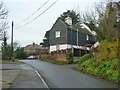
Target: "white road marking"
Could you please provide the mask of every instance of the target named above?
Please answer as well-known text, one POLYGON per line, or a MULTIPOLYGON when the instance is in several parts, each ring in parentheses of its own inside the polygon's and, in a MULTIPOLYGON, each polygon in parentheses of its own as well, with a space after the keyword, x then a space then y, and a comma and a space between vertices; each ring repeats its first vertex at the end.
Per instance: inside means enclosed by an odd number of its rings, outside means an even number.
POLYGON ((49 90, 50 90, 49 86, 47 84, 38 72, 36 69, 35 71, 42 81, 49 90))

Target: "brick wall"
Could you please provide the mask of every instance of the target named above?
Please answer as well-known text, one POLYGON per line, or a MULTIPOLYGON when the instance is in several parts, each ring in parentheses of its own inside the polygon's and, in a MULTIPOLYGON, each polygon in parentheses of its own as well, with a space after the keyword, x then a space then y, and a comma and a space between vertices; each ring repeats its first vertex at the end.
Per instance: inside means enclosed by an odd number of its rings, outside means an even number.
POLYGON ((68 61, 66 57, 66 54, 58 54, 54 55, 43 55, 40 57, 47 59, 47 58, 56 60, 61 61, 68 61))

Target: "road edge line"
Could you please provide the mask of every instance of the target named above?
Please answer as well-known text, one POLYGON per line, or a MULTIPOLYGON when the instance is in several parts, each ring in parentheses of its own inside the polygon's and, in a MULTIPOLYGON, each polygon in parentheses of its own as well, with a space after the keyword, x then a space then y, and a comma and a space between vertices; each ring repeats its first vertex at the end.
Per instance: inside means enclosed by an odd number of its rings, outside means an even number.
POLYGON ((47 84, 40 74, 36 69, 35 71, 44 84, 49 90, 50 90, 49 86, 47 84))

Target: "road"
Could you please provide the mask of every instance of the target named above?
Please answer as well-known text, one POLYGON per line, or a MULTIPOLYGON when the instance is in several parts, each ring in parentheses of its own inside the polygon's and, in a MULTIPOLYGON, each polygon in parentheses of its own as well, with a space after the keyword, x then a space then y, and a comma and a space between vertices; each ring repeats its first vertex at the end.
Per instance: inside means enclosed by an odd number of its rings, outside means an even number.
POLYGON ((118 88, 118 85, 113 83, 109 81, 94 77, 95 76, 88 75, 84 73, 79 72, 74 70, 69 67, 68 67, 65 65, 58 65, 42 61, 34 60, 20 60, 27 64, 35 68, 41 75, 45 81, 46 81, 50 88, 118 88))
MULTIPOLYGON (((26 64, 15 65, 17 64, 14 65, 19 66, 19 69, 21 69, 19 73, 15 79, 11 86, 11 88, 46 88, 46 87, 42 81, 36 73, 34 69, 28 65, 26 64)), ((9 66, 16 69, 18 68, 8 65, 7 64, 7 68, 9 66)))

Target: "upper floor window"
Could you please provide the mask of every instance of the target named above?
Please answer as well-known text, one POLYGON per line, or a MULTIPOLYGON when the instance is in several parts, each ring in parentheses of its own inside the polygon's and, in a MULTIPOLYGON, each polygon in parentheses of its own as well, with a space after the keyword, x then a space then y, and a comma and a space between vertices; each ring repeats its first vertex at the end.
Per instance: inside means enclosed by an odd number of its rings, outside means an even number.
POLYGON ((89 40, 89 36, 87 34, 86 36, 86 40, 89 40))
POLYGON ((57 38, 60 37, 60 31, 56 31, 55 34, 56 39, 57 38))

